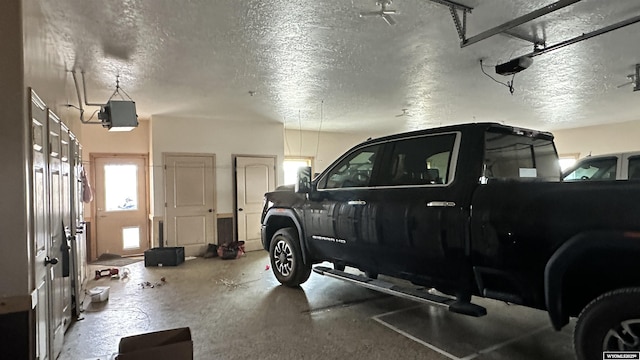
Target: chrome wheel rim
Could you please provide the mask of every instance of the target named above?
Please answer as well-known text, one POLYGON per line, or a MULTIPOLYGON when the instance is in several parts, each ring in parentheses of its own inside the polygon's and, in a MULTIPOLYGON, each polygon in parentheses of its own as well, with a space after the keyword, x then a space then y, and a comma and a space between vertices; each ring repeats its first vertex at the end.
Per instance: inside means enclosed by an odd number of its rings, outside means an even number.
POLYGON ((275 267, 279 273, 283 276, 287 277, 291 275, 293 267, 293 253, 291 248, 285 241, 281 240, 276 243, 274 250, 274 255, 273 253, 275 267))
POLYGON ((604 338, 603 345, 603 351, 623 351, 640 350, 640 319, 633 319, 629 320, 623 321, 617 326, 609 330, 604 338))

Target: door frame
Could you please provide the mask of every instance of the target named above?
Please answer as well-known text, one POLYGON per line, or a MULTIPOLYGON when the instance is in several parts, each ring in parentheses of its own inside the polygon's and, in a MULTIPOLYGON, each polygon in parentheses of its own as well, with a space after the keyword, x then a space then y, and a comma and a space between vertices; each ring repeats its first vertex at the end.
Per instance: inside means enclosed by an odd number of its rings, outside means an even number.
POLYGON ((29 194, 28 207, 29 224, 28 228, 30 252, 30 298, 10 297, 5 300, 7 313, 22 311, 31 311, 29 330, 31 339, 34 345, 30 347, 29 353, 32 358, 38 357, 44 360, 51 360, 53 350, 53 339, 50 333, 52 308, 50 265, 42 266, 45 258, 49 256, 49 213, 49 129, 48 108, 33 88, 29 88, 28 110, 29 140, 30 151, 28 157, 30 172, 28 179, 29 194), (36 206, 36 200, 38 196, 36 192, 36 167, 42 175, 42 179, 40 183, 42 187, 40 210, 36 206), (37 210, 42 212, 42 219, 41 229, 37 226, 37 210), (39 229, 43 238, 41 250, 38 247, 38 239, 39 229), (39 132, 35 131, 34 121, 39 124, 39 132), (43 283, 39 283, 42 278, 43 283))
POLYGON ((147 221, 145 222, 147 229, 147 238, 142 241, 146 241, 151 249, 151 231, 148 218, 150 213, 150 188, 149 153, 90 153, 89 179, 94 191, 94 198, 91 202, 91 215, 90 219, 92 226, 90 226, 90 252, 88 255, 90 261, 94 261, 98 259, 97 236, 97 206, 95 197, 97 196, 98 190, 98 185, 96 182, 96 158, 140 158, 144 160, 145 174, 145 188, 144 201, 145 211, 147 215, 147 221))
MULTIPOLYGON (((217 195, 218 188, 217 187, 217 173, 216 168, 217 164, 216 160, 217 156, 215 153, 203 153, 181 152, 162 152, 162 173, 163 185, 162 224, 162 231, 165 243, 167 242, 168 230, 167 207, 167 172, 166 174, 167 166, 167 158, 171 156, 193 156, 212 157, 213 161, 212 177, 213 187, 213 231, 212 235, 214 244, 218 242, 217 234, 218 228, 217 219, 219 214, 218 210, 217 195)), ((176 245, 177 247, 177 238, 176 241, 176 245)))
POLYGON ((237 172, 237 158, 270 158, 274 159, 275 168, 274 175, 274 191, 278 186, 278 155, 267 155, 235 154, 231 154, 232 160, 232 170, 233 198, 233 240, 236 241, 238 240, 238 208, 237 199, 238 195, 237 172))

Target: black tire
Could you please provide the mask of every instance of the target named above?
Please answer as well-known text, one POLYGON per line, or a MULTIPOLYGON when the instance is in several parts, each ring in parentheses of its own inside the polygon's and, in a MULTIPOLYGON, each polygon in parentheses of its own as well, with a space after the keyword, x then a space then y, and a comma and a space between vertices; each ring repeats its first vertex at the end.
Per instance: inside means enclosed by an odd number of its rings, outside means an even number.
POLYGON ((574 346, 576 354, 578 360, 599 360, 603 358, 603 351, 640 351, 640 288, 625 288, 608 292, 600 296, 587 305, 580 314, 574 332, 574 346), (625 343, 613 335, 616 334, 626 341, 625 343))
POLYGON ((282 284, 289 287, 296 287, 305 282, 309 277, 311 273, 311 266, 303 262, 302 254, 298 239, 297 231, 293 228, 284 228, 277 231, 273 236, 271 241, 269 250, 272 270, 278 281, 282 284))

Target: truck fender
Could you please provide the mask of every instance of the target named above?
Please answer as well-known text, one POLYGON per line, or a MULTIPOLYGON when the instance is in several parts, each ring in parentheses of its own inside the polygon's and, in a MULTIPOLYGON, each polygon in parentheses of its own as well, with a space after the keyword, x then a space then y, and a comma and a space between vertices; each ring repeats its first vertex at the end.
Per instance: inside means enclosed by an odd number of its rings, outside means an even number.
POLYGON ((640 232, 602 231, 588 231, 575 235, 557 249, 546 264, 544 277, 546 306, 553 326, 557 331, 569 322, 569 315, 563 307, 563 282, 564 276, 571 266, 588 252, 600 249, 623 251, 631 251, 640 252, 640 232))
POLYGON ((270 208, 267 212, 263 221, 263 225, 267 225, 269 222, 269 218, 273 216, 282 217, 286 217, 290 219, 295 225, 298 234, 298 238, 301 248, 303 260, 305 264, 309 263, 307 257, 307 252, 306 243, 304 235, 301 224, 297 217, 296 213, 292 209, 282 208, 270 208))

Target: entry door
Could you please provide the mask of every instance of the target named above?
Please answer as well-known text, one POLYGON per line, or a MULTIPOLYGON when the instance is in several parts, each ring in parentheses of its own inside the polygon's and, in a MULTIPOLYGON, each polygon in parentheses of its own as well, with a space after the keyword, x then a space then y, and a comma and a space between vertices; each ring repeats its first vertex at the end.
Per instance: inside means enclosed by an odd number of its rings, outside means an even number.
POLYGON ((46 107, 33 91, 30 112, 32 124, 32 135, 33 161, 32 166, 33 186, 32 190, 33 196, 33 238, 35 281, 35 289, 37 298, 36 313, 36 358, 42 360, 49 359, 49 321, 49 294, 51 265, 47 262, 49 244, 48 237, 47 206, 48 194, 47 188, 48 184, 46 161, 48 142, 47 118, 46 107))
POLYGON ((117 156, 93 156, 95 173, 96 229, 96 244, 98 256, 105 253, 124 255, 140 254, 149 248, 146 179, 146 157, 141 155, 119 155, 117 156))
POLYGON ((207 244, 215 242, 215 192, 214 171, 215 155, 164 154, 165 173, 166 225, 167 233, 166 242, 171 246, 185 247, 185 256, 195 256, 202 255, 205 251, 207 244))
POLYGON ((51 273, 52 279, 50 290, 51 298, 51 322, 50 335, 53 342, 53 358, 56 358, 62 349, 65 326, 65 320, 64 313, 67 306, 65 302, 65 284, 62 265, 64 252, 68 250, 64 231, 62 214, 63 168, 61 161, 61 125, 60 120, 50 109, 48 113, 49 135, 49 225, 49 257, 56 260, 51 266, 51 273))
POLYGON ((264 193, 275 190, 275 157, 243 157, 239 156, 235 158, 237 192, 236 193, 236 202, 237 206, 236 211, 238 231, 238 240, 245 240, 245 249, 248 251, 258 250, 262 249, 260 229, 261 229, 260 221, 264 198, 264 193))

